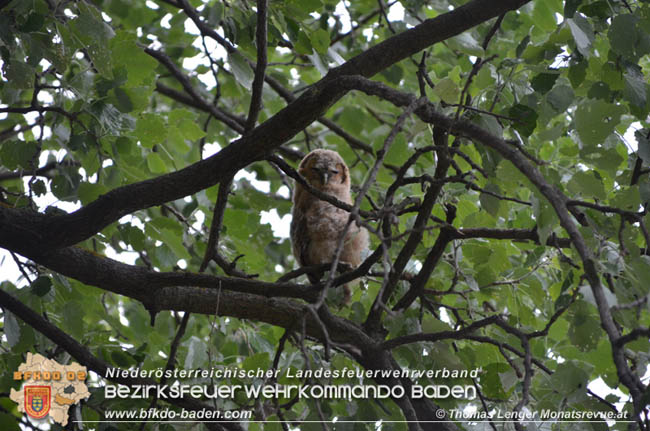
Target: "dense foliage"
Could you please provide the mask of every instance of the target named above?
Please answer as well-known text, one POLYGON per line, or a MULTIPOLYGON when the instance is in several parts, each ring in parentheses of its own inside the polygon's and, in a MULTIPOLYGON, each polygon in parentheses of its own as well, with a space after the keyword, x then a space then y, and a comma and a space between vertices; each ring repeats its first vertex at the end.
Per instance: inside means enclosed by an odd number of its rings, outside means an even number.
MULTIPOLYGON (((1 262, 0 429, 13 430, 28 426, 6 394, 18 385, 11 376, 28 352, 38 352, 64 363, 74 359, 97 373, 89 383, 94 393, 77 413, 82 421, 102 421, 107 410, 136 409, 157 405, 194 409, 253 410, 256 422, 204 423, 215 429, 321 429, 314 421, 338 419, 335 429, 375 429, 377 421, 411 421, 384 424, 385 429, 535 428, 535 424, 437 422, 436 410, 471 407, 481 411, 628 411, 633 426, 646 428, 647 380, 643 380, 650 359, 649 262, 650 139, 649 104, 650 2, 639 0, 397 0, 386 3, 382 0, 150 0, 0 0, 0 247, 12 252, 1 262), (310 369, 483 370, 479 379, 420 379, 419 384, 477 384, 480 398, 370 400, 248 399, 241 393, 229 400, 104 400, 100 382, 108 367, 206 369, 310 369), (361 205, 343 206, 372 232, 367 261, 353 273, 336 262, 319 284, 311 286, 293 258, 287 231, 296 163, 313 148, 335 149, 347 160, 361 205), (350 305, 339 308, 342 284, 358 277, 350 305)), ((359 384, 358 380, 279 378, 279 384, 359 384)), ((381 378, 364 383, 411 386, 411 379, 381 378)), ((608 423, 562 424, 563 428, 608 429, 608 423)), ((235 378, 201 384, 259 384, 235 378)), ((186 429, 186 424, 149 425, 146 429, 186 429)), ((85 428, 107 429, 109 423, 88 423, 85 428)), ((625 430, 630 424, 619 421, 609 426, 625 430)))

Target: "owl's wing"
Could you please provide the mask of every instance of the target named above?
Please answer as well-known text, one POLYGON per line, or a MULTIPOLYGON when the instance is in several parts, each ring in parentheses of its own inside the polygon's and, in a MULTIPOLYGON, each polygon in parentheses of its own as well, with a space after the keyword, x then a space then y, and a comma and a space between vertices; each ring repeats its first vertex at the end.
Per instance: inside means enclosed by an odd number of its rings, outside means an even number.
POLYGON ((290 228, 290 232, 294 254, 298 261, 299 265, 304 266, 310 265, 308 252, 310 241, 307 219, 303 213, 299 211, 294 211, 290 228))
MULTIPOLYGON (((300 266, 309 266, 314 263, 310 261, 309 256, 310 239, 309 224, 306 215, 300 211, 294 211, 290 228, 290 233, 292 241, 293 252, 300 266)), ((307 276, 311 283, 316 283, 321 279, 323 274, 316 274, 308 273, 307 276)))

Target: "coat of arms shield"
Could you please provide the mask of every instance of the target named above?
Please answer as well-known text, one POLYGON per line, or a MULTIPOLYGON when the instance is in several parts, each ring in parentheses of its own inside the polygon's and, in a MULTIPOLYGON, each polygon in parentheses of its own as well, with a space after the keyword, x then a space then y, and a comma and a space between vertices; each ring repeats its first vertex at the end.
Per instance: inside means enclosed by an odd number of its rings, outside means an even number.
POLYGON ((49 412, 51 405, 51 386, 24 386, 24 395, 25 411, 27 415, 35 419, 40 419, 45 417, 49 412))

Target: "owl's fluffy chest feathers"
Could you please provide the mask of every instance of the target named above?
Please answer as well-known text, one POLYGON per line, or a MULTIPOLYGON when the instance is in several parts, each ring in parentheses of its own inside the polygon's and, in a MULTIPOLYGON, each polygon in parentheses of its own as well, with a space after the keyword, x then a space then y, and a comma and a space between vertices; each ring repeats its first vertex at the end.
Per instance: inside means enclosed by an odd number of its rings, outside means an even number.
POLYGON ((339 234, 344 228, 348 218, 348 213, 342 209, 338 208, 327 202, 317 199, 304 205, 297 206, 293 213, 294 219, 299 218, 296 214, 296 209, 300 207, 301 216, 307 225, 309 234, 312 240, 317 239, 338 238, 339 234))

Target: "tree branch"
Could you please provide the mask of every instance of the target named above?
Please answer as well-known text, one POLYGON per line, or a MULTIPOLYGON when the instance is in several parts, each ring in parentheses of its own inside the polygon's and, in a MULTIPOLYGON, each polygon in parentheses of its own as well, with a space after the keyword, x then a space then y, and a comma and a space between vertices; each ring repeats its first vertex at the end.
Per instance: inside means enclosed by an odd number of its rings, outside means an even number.
POLYGON ((252 92, 248 116, 245 129, 248 131, 253 130, 262 107, 262 93, 265 76, 265 71, 267 63, 267 4, 268 0, 257 0, 257 23, 256 34, 257 56, 254 79, 252 85, 252 92))
POLYGON ((53 170, 60 166, 80 166, 80 163, 70 160, 64 160, 60 162, 50 162, 43 166, 35 170, 22 170, 11 172, 0 172, 0 181, 20 178, 28 176, 47 176, 48 172, 53 170))
MULTIPOLYGON (((204 100, 192 85, 189 79, 181 70, 167 55, 160 51, 150 48, 145 48, 144 52, 157 60, 169 70, 174 77, 179 83, 197 106, 201 106, 202 109, 210 113, 218 120, 229 126, 234 130, 239 132, 243 131, 241 125, 216 107, 204 100)), ((161 92, 161 86, 157 85, 157 90, 161 92)), ((168 90, 166 94, 170 95, 174 93, 168 90)))

